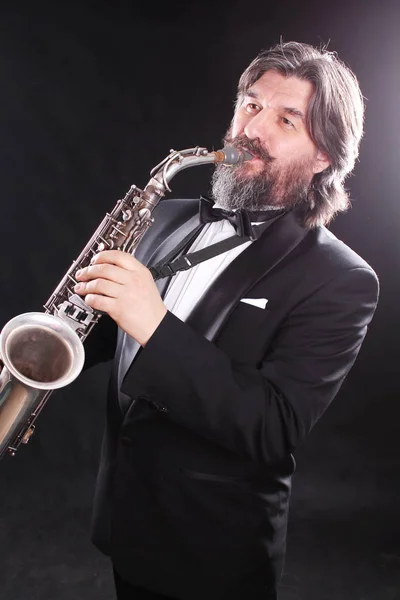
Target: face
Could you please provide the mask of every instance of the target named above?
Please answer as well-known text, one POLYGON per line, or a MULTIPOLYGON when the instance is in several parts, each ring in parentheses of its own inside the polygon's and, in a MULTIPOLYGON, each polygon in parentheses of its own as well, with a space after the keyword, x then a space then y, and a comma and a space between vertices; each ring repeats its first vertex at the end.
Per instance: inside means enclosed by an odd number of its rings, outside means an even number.
POLYGON ((213 176, 213 194, 218 203, 227 208, 235 208, 246 207, 253 210, 271 206, 284 206, 293 205, 301 195, 307 194, 314 174, 323 170, 330 164, 327 156, 316 148, 307 130, 306 117, 309 102, 313 92, 313 86, 310 82, 301 80, 295 77, 286 77, 274 71, 266 71, 250 88, 238 104, 231 126, 223 142, 242 148, 246 148, 255 158, 233 168, 218 166, 213 176))

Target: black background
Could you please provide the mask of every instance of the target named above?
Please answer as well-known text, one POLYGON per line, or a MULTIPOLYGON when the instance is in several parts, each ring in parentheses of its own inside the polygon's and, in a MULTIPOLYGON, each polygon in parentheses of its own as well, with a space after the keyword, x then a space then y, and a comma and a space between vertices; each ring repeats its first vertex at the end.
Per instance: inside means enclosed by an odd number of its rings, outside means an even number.
MULTIPOLYGON (((335 220, 330 229, 371 264, 381 280, 381 295, 378 308, 357 362, 338 396, 298 452, 288 540, 288 554, 281 590, 281 600, 394 600, 400 597, 398 372, 400 215, 399 194, 400 5, 396 0, 377 2, 248 2, 204 1, 196 3, 164 2, 157 8, 152 2, 1 2, 0 12, 0 140, 1 266, 0 327, 16 314, 39 310, 103 217, 134 182, 143 188, 153 167, 171 150, 199 145, 216 150, 230 121, 238 76, 256 54, 281 39, 328 45, 357 73, 366 102, 365 135, 354 174, 346 181, 353 201, 351 211, 335 220)), ((6 600, 95 598, 101 600, 114 598, 110 566, 89 541, 90 510, 103 425, 108 364, 87 371, 68 387, 54 393, 37 421, 37 431, 28 445, 0 462, 0 598, 6 600)), ((183 172, 171 182, 172 196, 208 194, 211 169, 204 167, 183 172)))

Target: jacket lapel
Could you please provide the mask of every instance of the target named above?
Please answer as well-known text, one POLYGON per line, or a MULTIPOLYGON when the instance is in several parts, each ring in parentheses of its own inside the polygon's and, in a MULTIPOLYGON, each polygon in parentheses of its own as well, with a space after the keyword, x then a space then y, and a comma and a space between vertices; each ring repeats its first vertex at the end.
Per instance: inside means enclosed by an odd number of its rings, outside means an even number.
POLYGON ((160 207, 162 210, 155 213, 155 222, 150 228, 148 234, 145 235, 135 252, 135 257, 146 266, 151 266, 156 263, 173 250, 173 248, 179 244, 181 240, 200 224, 198 213, 199 200, 189 200, 174 204, 171 200, 168 207, 168 201, 164 201, 160 207))
POLYGON ((272 223, 261 237, 247 248, 233 261, 226 268, 208 290, 192 312, 186 321, 192 328, 200 333, 209 340, 213 341, 235 307, 251 288, 284 258, 300 243, 309 230, 304 228, 296 221, 293 212, 289 212, 272 223))

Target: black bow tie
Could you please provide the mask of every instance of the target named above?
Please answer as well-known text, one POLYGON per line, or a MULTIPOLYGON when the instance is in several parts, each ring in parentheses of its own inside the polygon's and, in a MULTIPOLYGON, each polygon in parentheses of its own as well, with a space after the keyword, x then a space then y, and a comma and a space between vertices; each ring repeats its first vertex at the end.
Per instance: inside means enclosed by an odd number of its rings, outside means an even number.
POLYGON ((201 223, 208 223, 226 219, 233 225, 238 236, 243 237, 248 237, 252 240, 258 239, 261 231, 257 225, 253 226, 252 223, 269 221, 272 217, 276 217, 284 211, 284 209, 272 209, 264 211, 252 211, 242 208, 235 211, 214 207, 214 201, 207 197, 201 196, 199 202, 199 217, 201 223))

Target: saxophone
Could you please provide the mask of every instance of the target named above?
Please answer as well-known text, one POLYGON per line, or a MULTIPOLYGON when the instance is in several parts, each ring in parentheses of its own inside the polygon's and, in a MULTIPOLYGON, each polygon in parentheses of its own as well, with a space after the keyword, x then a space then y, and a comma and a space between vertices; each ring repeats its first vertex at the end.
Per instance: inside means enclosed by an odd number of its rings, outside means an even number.
POLYGON ((205 148, 199 147, 178 151, 172 150, 150 173, 150 179, 143 191, 133 184, 126 194, 104 218, 85 247, 66 273, 44 306, 44 312, 29 312, 16 316, 6 323, 0 334, 0 381, 0 459, 7 453, 13 457, 21 444, 27 444, 35 428, 34 422, 53 391, 66 386, 76 379, 83 368, 85 356, 83 343, 103 314, 88 306, 81 297, 73 292, 72 288, 76 281, 74 275, 77 270, 89 265, 93 255, 107 249, 116 249, 132 254, 154 220, 152 212, 166 192, 170 192, 169 181, 180 171, 189 167, 210 163, 221 163, 227 166, 233 166, 251 158, 247 152, 240 152, 233 147, 228 146, 216 151, 209 151, 205 148))

